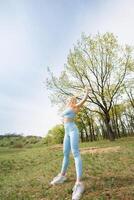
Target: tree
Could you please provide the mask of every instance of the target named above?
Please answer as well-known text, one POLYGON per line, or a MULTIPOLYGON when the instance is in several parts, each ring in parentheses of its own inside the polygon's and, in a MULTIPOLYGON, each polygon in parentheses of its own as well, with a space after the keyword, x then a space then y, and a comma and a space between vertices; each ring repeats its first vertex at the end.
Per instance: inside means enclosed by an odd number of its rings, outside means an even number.
POLYGON ((87 141, 93 141, 97 139, 94 131, 94 127, 96 124, 93 117, 93 113, 91 113, 84 105, 83 107, 78 114, 76 118, 76 122, 78 126, 80 132, 81 140, 82 142, 87 141))
POLYGON ((88 97, 87 109, 100 114, 105 124, 107 137, 111 140, 115 140, 115 135, 111 125, 110 116, 110 112, 114 99, 120 97, 120 92, 124 85, 124 81, 127 74, 128 76, 129 70, 134 64, 132 57, 132 51, 134 50, 127 45, 123 46, 119 45, 116 37, 111 33, 107 33, 100 35, 99 33, 94 36, 85 36, 85 34, 82 34, 81 38, 70 52, 67 59, 67 64, 65 64, 64 69, 59 77, 55 77, 53 73, 49 70, 49 77, 47 80, 47 88, 53 92, 50 95, 51 99, 53 103, 65 103, 67 96, 71 95, 75 95, 79 94, 78 99, 81 99, 81 93, 82 89, 86 86, 90 87, 91 91, 88 97))
POLYGON ((46 144, 53 143, 59 144, 60 142, 62 144, 63 143, 64 133, 64 128, 62 124, 59 124, 55 126, 50 130, 49 130, 47 135, 44 139, 44 140, 46 144))

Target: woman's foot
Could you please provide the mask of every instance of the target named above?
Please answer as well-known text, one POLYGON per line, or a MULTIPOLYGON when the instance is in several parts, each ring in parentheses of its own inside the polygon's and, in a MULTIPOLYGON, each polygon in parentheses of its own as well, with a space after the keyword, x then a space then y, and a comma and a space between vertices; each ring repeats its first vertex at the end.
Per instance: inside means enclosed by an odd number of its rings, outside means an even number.
POLYGON ((49 183, 52 185, 58 184, 62 184, 63 182, 67 180, 67 177, 60 174, 57 175, 57 176, 53 178, 53 180, 49 183))
POLYGON ((81 198, 83 191, 84 193, 85 188, 83 183, 81 182, 77 183, 76 182, 73 188, 72 200, 79 200, 81 198))

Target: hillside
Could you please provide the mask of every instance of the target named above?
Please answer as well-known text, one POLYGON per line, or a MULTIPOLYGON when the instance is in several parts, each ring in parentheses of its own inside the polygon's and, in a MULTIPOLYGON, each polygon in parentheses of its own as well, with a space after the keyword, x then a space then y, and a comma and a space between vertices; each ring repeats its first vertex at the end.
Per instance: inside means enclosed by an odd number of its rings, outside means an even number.
MULTIPOLYGON (((52 179, 60 170, 62 159, 62 145, 55 145, 47 146, 43 146, 34 148, 14 148, 0 147, 0 200, 23 200, 21 199, 29 200, 67 200, 71 199, 72 189, 75 182, 75 174, 74 161, 72 155, 70 157, 70 164, 68 170, 68 181, 61 185, 51 187, 49 183, 52 179)), ((82 200, 133 200, 134 194, 134 147, 134 137, 126 137, 128 138, 123 138, 114 142, 104 141, 95 142, 89 143, 81 143, 80 147, 83 163, 83 181, 85 182, 86 190, 83 196, 82 200)))
POLYGON ((30 147, 35 146, 35 144, 37 145, 38 143, 38 145, 42 143, 43 143, 43 138, 38 136, 31 136, 33 135, 26 136, 14 134, 7 134, 5 135, 0 135, 0 147, 12 147, 17 148, 30 147))

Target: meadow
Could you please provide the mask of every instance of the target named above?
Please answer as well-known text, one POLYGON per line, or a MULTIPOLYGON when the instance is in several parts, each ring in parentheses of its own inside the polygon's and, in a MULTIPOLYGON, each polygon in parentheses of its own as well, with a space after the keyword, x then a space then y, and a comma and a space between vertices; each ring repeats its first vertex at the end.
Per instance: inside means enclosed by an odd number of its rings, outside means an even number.
MULTIPOLYGON (((72 189, 75 182, 75 171, 74 160, 71 153, 70 156, 70 161, 67 173, 68 180, 61 185, 52 186, 49 184, 53 177, 59 173, 61 166, 63 155, 62 149, 62 145, 43 145, 35 146, 18 148, 16 147, 0 147, 0 200, 67 200, 71 199, 72 189)), ((112 142, 104 140, 93 142, 80 143, 80 148, 83 164, 83 180, 85 184, 86 189, 81 200, 134 200, 134 137, 125 137, 112 142)))

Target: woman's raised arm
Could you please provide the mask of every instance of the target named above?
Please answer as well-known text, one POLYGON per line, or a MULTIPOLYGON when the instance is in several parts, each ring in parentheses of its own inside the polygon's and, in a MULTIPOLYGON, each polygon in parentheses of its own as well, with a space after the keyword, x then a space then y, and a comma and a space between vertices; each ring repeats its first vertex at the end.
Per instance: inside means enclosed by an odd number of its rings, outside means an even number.
POLYGON ((86 92, 83 98, 80 102, 75 105, 79 107, 80 107, 84 104, 87 99, 89 91, 89 88, 86 87, 85 90, 86 88, 86 92))

